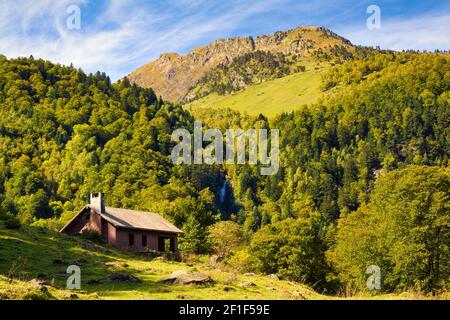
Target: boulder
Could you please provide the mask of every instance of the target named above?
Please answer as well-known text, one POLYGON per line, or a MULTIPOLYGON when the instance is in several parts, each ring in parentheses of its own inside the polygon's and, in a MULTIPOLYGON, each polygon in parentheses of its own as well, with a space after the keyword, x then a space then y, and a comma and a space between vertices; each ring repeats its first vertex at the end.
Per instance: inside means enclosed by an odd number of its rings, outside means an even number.
POLYGON ((280 280, 278 276, 275 274, 271 274, 269 275, 268 276, 268 277, 274 280, 280 280))
POLYGON ((254 277, 255 275, 255 273, 244 273, 243 275, 247 277, 254 277))
POLYGON ((244 282, 239 285, 241 287, 246 288, 251 287, 255 287, 256 285, 255 283, 248 281, 246 282, 244 282))
POLYGON ((194 273, 184 270, 174 271, 171 275, 160 280, 161 282, 177 284, 183 285, 194 284, 201 284, 210 283, 214 281, 208 276, 208 275, 200 273, 194 273))
POLYGON ((302 300, 307 300, 307 299, 300 291, 296 290, 291 293, 291 294, 295 299, 302 300))
POLYGON ((29 281, 28 280, 28 284, 32 286, 42 292, 47 292, 48 290, 45 286, 47 283, 44 281, 36 279, 33 279, 29 281))

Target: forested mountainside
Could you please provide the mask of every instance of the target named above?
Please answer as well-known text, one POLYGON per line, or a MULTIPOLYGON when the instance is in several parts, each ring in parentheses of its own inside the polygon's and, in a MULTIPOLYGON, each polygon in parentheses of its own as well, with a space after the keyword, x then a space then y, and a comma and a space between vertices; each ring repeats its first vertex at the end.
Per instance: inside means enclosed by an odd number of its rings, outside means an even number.
MULTIPOLYGON (((199 47, 184 56, 173 53, 163 54, 157 59, 131 73, 127 77, 131 82, 147 88, 153 88, 158 96, 161 95, 165 100, 176 102, 183 100, 188 94, 191 99, 196 96, 188 92, 197 86, 198 82, 206 84, 211 80, 222 81, 216 77, 222 74, 221 70, 231 64, 230 68, 236 72, 238 67, 250 68, 248 76, 254 79, 242 79, 248 73, 241 69, 238 75, 234 72, 226 75, 232 77, 225 81, 234 82, 234 86, 238 88, 253 81, 267 80, 286 74, 287 70, 280 71, 280 66, 283 70, 288 67, 287 61, 296 60, 300 57, 338 60, 352 55, 355 49, 350 42, 327 29, 319 27, 299 27, 299 28, 284 32, 277 32, 272 35, 259 36, 255 38, 251 37, 226 39, 220 39, 207 46, 199 47), (256 68, 266 65, 266 72, 255 74, 256 68), (268 70, 267 62, 273 63, 279 67, 268 70), (243 63, 251 62, 257 65, 253 68, 249 66, 242 66, 243 63), (238 86, 236 82, 241 82, 238 86)), ((223 83, 230 90, 230 84, 223 83)), ((204 88, 199 90, 205 94, 204 88)), ((212 92, 215 90, 207 89, 212 92)))
POLYGON ((105 74, 86 75, 83 71, 31 58, 11 59, 0 57, 0 216, 10 224, 17 216, 22 224, 55 228, 71 217, 86 202, 89 191, 100 190, 107 193, 107 205, 160 212, 184 231, 180 248, 185 254, 215 252, 223 262, 237 269, 277 274, 288 279, 304 282, 318 289, 338 290, 348 285, 363 290, 367 263, 382 266, 389 274, 385 290, 392 291, 413 288, 427 291, 448 289, 450 204, 449 149, 450 58, 445 54, 373 52, 335 67, 323 80, 323 90, 331 90, 332 94, 321 102, 278 117, 270 121, 263 115, 253 117, 230 111, 189 112, 158 99, 153 90, 141 88, 125 80, 112 85, 105 74), (168 156, 171 148, 170 135, 176 127, 192 128, 193 115, 207 126, 222 129, 233 127, 280 129, 280 170, 276 176, 261 177, 256 166, 173 166, 168 156), (221 247, 221 238, 230 245, 226 248, 221 247), (420 259, 413 259, 413 252, 420 252, 420 259))
MULTIPOLYGON (((361 60, 349 62, 331 71, 329 76, 324 77, 324 87, 328 86, 328 80, 337 83, 352 81, 355 85, 347 86, 321 104, 308 107, 290 114, 284 114, 270 123, 271 128, 280 128, 281 146, 281 169, 276 176, 258 177, 256 168, 237 167, 233 186, 238 186, 237 192, 244 204, 248 204, 246 212, 252 212, 252 208, 259 206, 255 226, 291 217, 308 202, 319 211, 328 222, 345 213, 355 210, 366 202, 376 178, 384 173, 410 164, 448 167, 450 134, 449 123, 449 57, 431 54, 400 53, 373 54, 361 60)), ((259 121, 265 117, 260 116, 259 121)))
POLYGON ((126 80, 112 85, 105 74, 86 75, 83 71, 54 64, 47 61, 24 58, 10 60, 0 57, 0 198, 2 215, 16 215, 22 223, 30 223, 40 218, 63 217, 66 221, 87 201, 90 191, 101 190, 108 194, 108 202, 112 207, 139 208, 165 213, 180 227, 186 223, 188 214, 191 223, 197 225, 199 221, 194 221, 197 211, 203 227, 214 222, 213 216, 215 197, 220 187, 220 171, 208 168, 174 168, 168 157, 172 143, 169 136, 178 127, 189 127, 193 120, 191 116, 180 108, 171 106, 158 99, 151 89, 143 89, 131 84, 126 80), (208 177, 207 185, 203 180, 203 176, 208 177))
MULTIPOLYGON (((214 68, 191 89, 183 101, 185 108, 189 110, 202 109, 230 109, 256 116, 261 113, 271 119, 280 114, 297 110, 306 105, 314 104, 329 95, 333 86, 330 79, 326 79, 327 84, 322 84, 322 78, 332 76, 328 72, 333 66, 338 65, 350 60, 361 60, 375 52, 384 53, 388 52, 366 47, 354 47, 350 52, 345 47, 336 46, 325 50, 319 49, 313 52, 312 56, 304 57, 300 55, 286 55, 279 53, 275 56, 269 52, 259 51, 237 57, 231 63, 221 64, 214 68)), ((342 81, 341 86, 350 84, 342 81)))
MULTIPOLYGON (((326 269, 339 267, 338 281, 364 288, 365 270, 363 264, 383 265, 390 273, 389 285, 392 290, 411 287, 434 288, 444 285, 446 279, 432 270, 443 261, 449 262, 448 247, 450 215, 449 204, 449 153, 450 131, 449 127, 450 71, 448 54, 393 53, 373 53, 335 68, 323 77, 322 90, 332 90, 333 94, 320 103, 306 107, 289 114, 283 114, 270 122, 270 127, 280 129, 281 145, 281 168, 277 176, 259 177, 257 168, 245 166, 227 168, 227 172, 237 203, 243 209, 237 211, 236 221, 243 226, 244 232, 253 234, 248 252, 258 267, 266 272, 276 272, 311 283, 325 283, 336 270, 326 269), (367 215, 374 218, 381 208, 386 208, 387 212, 377 221, 372 233, 365 229, 367 215), (412 255, 415 249, 424 255, 415 261, 412 255), (369 246, 372 240, 381 245, 383 249, 369 246), (409 270, 408 276, 402 274, 403 267, 409 270), (381 191, 386 198, 381 202, 381 191), (352 237, 344 236, 353 231, 352 237), (430 201, 435 204, 429 208, 430 201)), ((237 111, 193 110, 195 117, 216 128, 239 126, 258 127, 265 125, 267 119, 262 115, 256 118, 241 115, 237 111)), ((439 270, 448 276, 448 269, 444 267, 439 270)))

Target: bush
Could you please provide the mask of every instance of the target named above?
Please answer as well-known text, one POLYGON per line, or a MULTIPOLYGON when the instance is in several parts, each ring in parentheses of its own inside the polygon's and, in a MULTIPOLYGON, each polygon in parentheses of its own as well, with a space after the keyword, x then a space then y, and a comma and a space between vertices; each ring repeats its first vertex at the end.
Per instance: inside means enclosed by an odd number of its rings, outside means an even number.
POLYGON ((234 222, 230 221, 223 221, 215 224, 209 227, 209 240, 212 245, 214 251, 217 256, 222 259, 229 256, 230 252, 238 247, 242 244, 244 240, 244 236, 243 231, 240 225, 234 222))
POLYGON ((81 234, 81 238, 85 240, 88 240, 93 242, 100 243, 104 242, 103 238, 102 237, 98 232, 90 231, 85 231, 81 234))
POLYGON ((9 217, 5 222, 5 227, 8 229, 15 230, 20 229, 21 224, 20 223, 18 218, 14 217, 9 217))
POLYGON ((35 221, 32 223, 31 224, 32 227, 36 227, 50 230, 54 231, 58 231, 65 225, 59 220, 61 219, 51 218, 49 219, 39 219, 35 221))
POLYGON ((320 217, 315 213, 307 218, 303 217, 296 219, 289 219, 269 225, 264 227, 254 234, 249 247, 249 253, 255 261, 255 266, 257 270, 267 274, 276 274, 288 279, 305 283, 320 289, 328 287, 326 283, 326 276, 329 269, 325 260, 325 243, 321 237, 320 217))
POLYGON ((256 262, 252 256, 249 252, 247 248, 242 248, 244 249, 233 251, 233 252, 225 261, 227 265, 231 266, 234 270, 242 273, 243 272, 252 272, 257 271, 255 268, 256 262))
POLYGON ((445 168, 412 166, 405 169, 392 172, 380 177, 376 183, 368 205, 340 219, 334 247, 328 254, 330 261, 334 264, 341 282, 346 286, 350 285, 362 290, 366 289, 367 269, 371 264, 381 268, 382 290, 387 291, 415 289, 415 290, 430 291, 447 286, 450 275, 450 193, 450 170, 445 168))

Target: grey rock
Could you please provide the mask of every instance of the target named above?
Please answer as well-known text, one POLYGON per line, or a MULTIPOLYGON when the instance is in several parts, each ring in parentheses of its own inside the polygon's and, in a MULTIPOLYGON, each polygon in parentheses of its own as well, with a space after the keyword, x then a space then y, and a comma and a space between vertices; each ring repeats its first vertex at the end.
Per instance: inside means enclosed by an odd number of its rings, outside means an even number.
POLYGON ((181 271, 176 271, 167 277, 164 278, 159 281, 161 282, 170 283, 183 285, 194 284, 201 284, 210 283, 214 281, 207 275, 202 273, 194 273, 184 270, 179 270, 181 271))

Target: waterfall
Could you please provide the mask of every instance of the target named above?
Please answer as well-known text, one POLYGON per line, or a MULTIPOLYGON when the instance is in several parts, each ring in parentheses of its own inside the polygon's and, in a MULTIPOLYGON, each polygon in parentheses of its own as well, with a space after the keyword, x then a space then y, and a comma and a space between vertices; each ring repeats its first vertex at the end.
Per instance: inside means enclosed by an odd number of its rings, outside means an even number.
POLYGON ((220 198, 220 202, 222 205, 225 201, 227 190, 228 183, 227 180, 225 180, 223 185, 220 191, 220 195, 219 193, 220 198))

